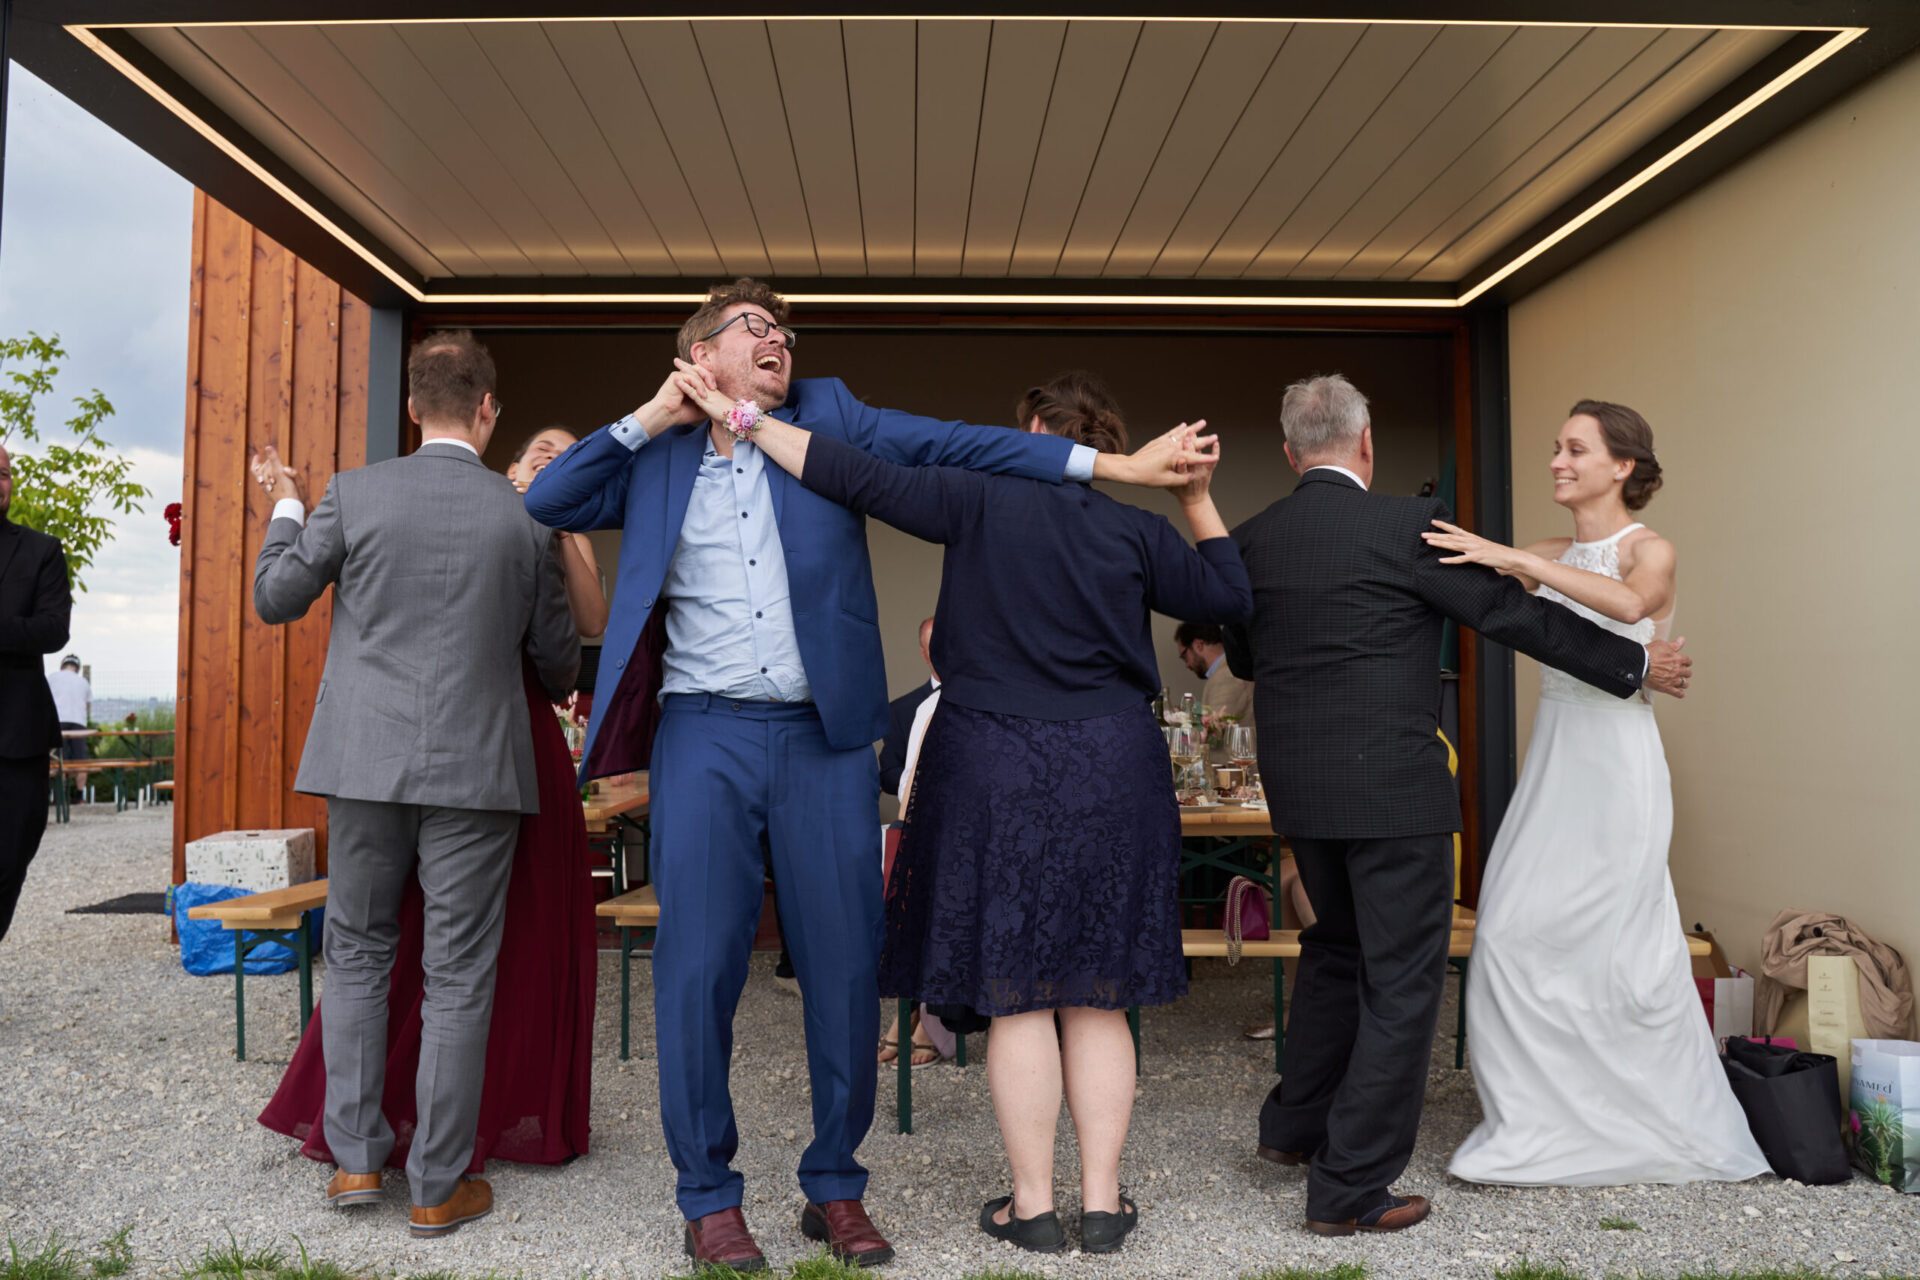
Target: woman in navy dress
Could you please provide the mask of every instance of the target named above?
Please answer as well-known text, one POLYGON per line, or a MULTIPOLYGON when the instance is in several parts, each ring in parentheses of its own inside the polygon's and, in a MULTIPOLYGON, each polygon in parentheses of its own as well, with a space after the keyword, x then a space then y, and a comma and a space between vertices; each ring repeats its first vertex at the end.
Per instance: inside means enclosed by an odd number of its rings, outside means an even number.
MULTIPOLYGON (((1174 1000, 1187 990, 1176 898, 1181 832, 1167 748, 1149 706, 1161 683, 1150 636, 1150 612, 1222 624, 1246 620, 1253 610, 1249 579, 1207 490, 1218 444, 1178 427, 1194 479, 1175 493, 1198 547, 1190 546, 1166 519, 1084 487, 945 468, 901 466, 768 418, 755 429, 754 442, 813 491, 946 548, 932 658, 942 677, 942 701, 927 730, 889 892, 880 977, 882 994, 973 1008, 993 1018, 988 1055, 989 1084, 1013 1173, 1013 1194, 987 1203, 979 1224, 990 1235, 1047 1252, 1067 1245, 1052 1199, 1055 1128, 1064 1091, 1082 1154, 1082 1248, 1116 1250, 1138 1214, 1119 1189, 1119 1163, 1134 1096, 1134 1053, 1124 1010, 1174 1000)), ((1103 451, 1125 451, 1126 431, 1109 392, 1092 375, 1071 372, 1027 393, 1015 420, 1103 451)))

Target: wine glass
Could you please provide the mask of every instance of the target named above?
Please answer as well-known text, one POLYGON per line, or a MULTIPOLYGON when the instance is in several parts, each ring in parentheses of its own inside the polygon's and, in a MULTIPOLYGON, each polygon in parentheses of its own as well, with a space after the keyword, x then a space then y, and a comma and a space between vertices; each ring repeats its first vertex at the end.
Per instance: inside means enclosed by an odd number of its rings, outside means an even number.
POLYGON ((1189 724, 1173 724, 1165 727, 1164 731, 1172 763, 1175 767, 1175 786, 1182 791, 1189 790, 1189 773, 1200 757, 1195 731, 1189 724))
POLYGON ((1257 755, 1255 731, 1252 726, 1237 723, 1229 726, 1227 737, 1228 754, 1233 763, 1245 771, 1249 791, 1257 791, 1257 755))

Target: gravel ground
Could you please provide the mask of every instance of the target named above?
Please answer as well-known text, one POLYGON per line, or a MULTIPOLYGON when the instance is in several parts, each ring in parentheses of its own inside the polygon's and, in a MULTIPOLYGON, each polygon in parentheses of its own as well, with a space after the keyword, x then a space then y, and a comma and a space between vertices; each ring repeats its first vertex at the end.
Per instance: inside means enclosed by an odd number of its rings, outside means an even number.
MULTIPOLYGON (((369 1272, 644 1277, 685 1272, 671 1170, 658 1127, 645 966, 635 982, 635 1060, 617 1062, 618 965, 602 957, 591 1156, 563 1169, 491 1164, 496 1215, 441 1242, 416 1242, 405 1234, 405 1179, 390 1175, 386 1209, 349 1214, 325 1209, 320 1197, 327 1171, 254 1122, 295 1043, 296 976, 250 979, 250 1061, 234 1062, 230 981, 184 975, 158 916, 67 916, 67 908, 165 884, 171 819, 167 811, 86 816, 50 829, 0 957, 0 1233, 28 1241, 53 1230, 84 1243, 132 1223, 138 1275, 158 1275, 210 1243, 303 1241, 312 1254, 369 1272)), ((1269 1007, 1269 970, 1201 961, 1188 1000, 1145 1016, 1145 1062, 1123 1178, 1142 1207, 1143 1225, 1118 1256, 1037 1258, 983 1238, 974 1225, 979 1205, 1008 1181, 981 1066, 926 1068, 915 1075, 916 1134, 893 1133, 894 1083, 882 1073, 876 1125, 861 1154, 872 1171, 869 1210, 901 1251, 888 1276, 958 1277, 992 1265, 1027 1267, 1050 1276, 1229 1277, 1273 1267, 1363 1259, 1374 1277, 1487 1277, 1502 1262, 1559 1260, 1585 1273, 1808 1265, 1863 1277, 1920 1271, 1920 1203, 1858 1178, 1842 1188, 1809 1188, 1768 1179, 1737 1186, 1518 1191, 1467 1187, 1445 1175, 1446 1158, 1479 1117, 1470 1077, 1453 1069, 1451 1040, 1437 1042, 1420 1145, 1399 1189, 1435 1198, 1434 1218, 1403 1236, 1330 1241, 1303 1232, 1304 1175, 1254 1158, 1257 1106, 1272 1082, 1270 1047, 1238 1035, 1269 1007), (1639 1231, 1601 1230, 1604 1217, 1633 1219, 1639 1231)), ((809 1131, 799 1004, 770 983, 771 957, 759 956, 740 1011, 734 1074, 750 1224, 776 1266, 811 1252, 793 1226, 800 1202, 792 1171, 809 1131)), ((1077 1211, 1077 1165, 1064 1122, 1058 1174, 1063 1217, 1077 1211)))

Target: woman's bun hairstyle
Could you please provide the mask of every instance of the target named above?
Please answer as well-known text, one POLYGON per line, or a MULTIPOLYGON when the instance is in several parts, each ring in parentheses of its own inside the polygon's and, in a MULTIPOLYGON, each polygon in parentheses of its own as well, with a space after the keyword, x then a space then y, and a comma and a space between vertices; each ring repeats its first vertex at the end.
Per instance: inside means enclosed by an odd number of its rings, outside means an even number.
POLYGON ((1128 436, 1119 408, 1110 390, 1100 378, 1086 371, 1074 370, 1056 375, 1041 386, 1032 387, 1023 396, 1015 409, 1015 426, 1024 431, 1037 414, 1047 432, 1104 453, 1127 453, 1128 436))

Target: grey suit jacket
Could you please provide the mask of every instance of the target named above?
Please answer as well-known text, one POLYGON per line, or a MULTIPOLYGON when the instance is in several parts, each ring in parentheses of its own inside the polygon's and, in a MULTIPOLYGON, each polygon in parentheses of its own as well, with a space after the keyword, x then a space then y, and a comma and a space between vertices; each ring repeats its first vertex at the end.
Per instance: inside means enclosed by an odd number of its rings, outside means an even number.
POLYGON ((430 442, 411 455, 335 475, 303 528, 290 518, 272 520, 256 563, 255 611, 269 625, 296 621, 332 584, 334 597, 328 654, 296 780, 300 792, 351 799, 475 809, 538 812, 538 793, 520 656, 527 654, 551 698, 564 698, 578 673, 579 641, 567 604, 553 533, 533 521, 512 485, 459 445, 430 442))

